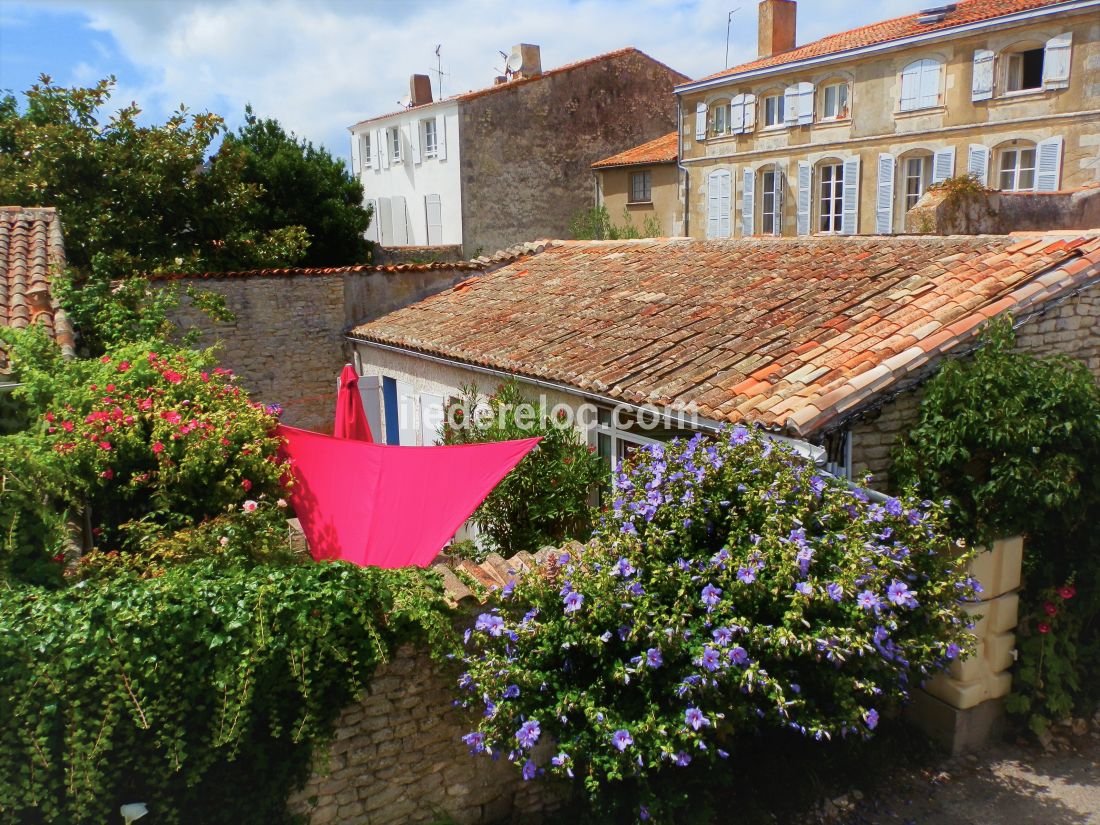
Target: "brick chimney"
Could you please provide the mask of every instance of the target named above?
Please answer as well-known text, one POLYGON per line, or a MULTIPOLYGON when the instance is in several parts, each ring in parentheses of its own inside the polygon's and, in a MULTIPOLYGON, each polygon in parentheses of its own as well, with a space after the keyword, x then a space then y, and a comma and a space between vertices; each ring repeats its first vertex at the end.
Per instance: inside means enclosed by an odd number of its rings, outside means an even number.
POLYGON ((432 102, 432 93, 430 76, 421 74, 413 74, 410 78, 410 97, 412 106, 418 106, 432 102))
POLYGON ((765 58, 794 49, 796 44, 796 0, 761 0, 758 9, 758 49, 760 58, 765 58))

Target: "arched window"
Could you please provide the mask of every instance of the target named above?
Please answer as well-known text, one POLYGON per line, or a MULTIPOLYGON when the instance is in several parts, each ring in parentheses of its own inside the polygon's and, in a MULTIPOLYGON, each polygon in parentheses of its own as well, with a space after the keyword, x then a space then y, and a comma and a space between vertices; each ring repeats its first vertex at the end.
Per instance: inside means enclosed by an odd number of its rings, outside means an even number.
POLYGON ((939 106, 942 70, 942 63, 936 59, 927 58, 911 63, 903 69, 901 75, 901 91, 899 105, 900 111, 909 111, 939 106))
POLYGON ((1023 140, 1014 140, 1001 145, 995 152, 996 188, 1006 191, 1030 191, 1036 188, 1036 165, 1037 152, 1035 143, 1023 140))
POLYGON ((713 135, 718 136, 722 136, 729 133, 730 100, 724 100, 711 104, 711 128, 713 135))

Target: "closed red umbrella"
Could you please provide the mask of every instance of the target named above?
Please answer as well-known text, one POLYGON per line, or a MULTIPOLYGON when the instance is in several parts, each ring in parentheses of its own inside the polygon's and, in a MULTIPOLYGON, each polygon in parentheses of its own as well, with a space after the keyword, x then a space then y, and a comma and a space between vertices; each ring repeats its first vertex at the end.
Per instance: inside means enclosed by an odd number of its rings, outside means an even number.
POLYGON ((334 430, 334 437, 374 442, 358 388, 358 375, 353 366, 349 364, 344 367, 340 377, 337 399, 334 430))

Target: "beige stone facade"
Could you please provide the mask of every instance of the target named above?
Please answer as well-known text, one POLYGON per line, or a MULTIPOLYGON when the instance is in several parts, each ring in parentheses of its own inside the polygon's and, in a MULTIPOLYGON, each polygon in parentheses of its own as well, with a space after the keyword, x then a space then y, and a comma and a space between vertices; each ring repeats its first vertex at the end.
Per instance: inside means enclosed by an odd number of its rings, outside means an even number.
POLYGON ((597 202, 605 207, 612 222, 618 227, 628 222, 640 232, 649 223, 656 223, 659 228, 658 236, 674 236, 683 234, 682 199, 678 169, 675 162, 657 164, 615 167, 597 170, 597 202), (643 197, 647 191, 650 197, 643 197))
POLYGON ((1066 2, 1041 5, 974 23, 938 29, 888 42, 797 59, 760 60, 728 74, 680 86, 682 158, 688 177, 687 234, 696 237, 736 237, 753 234, 878 234, 904 231, 905 213, 935 181, 970 173, 994 189, 1046 191, 1077 187, 1100 181, 1100 2, 1066 2))

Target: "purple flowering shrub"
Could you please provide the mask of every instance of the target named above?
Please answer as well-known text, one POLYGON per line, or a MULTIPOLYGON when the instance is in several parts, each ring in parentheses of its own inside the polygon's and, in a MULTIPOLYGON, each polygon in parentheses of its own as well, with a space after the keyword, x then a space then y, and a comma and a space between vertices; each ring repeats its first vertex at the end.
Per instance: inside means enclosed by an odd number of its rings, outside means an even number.
MULTIPOLYGON (((482 713, 477 728, 464 738, 471 752, 505 756, 530 778, 543 773, 582 778, 593 796, 611 781, 630 780, 644 789, 656 772, 727 757, 737 736, 768 727, 786 727, 818 740, 870 734, 882 710, 955 656, 964 655, 972 642, 960 601, 974 598, 976 585, 964 572, 968 557, 944 537, 940 506, 903 497, 879 502, 837 480, 821 476, 787 449, 739 426, 711 439, 701 436, 640 450, 616 477, 611 506, 588 547, 573 556, 562 552, 548 567, 522 575, 466 634, 461 703, 482 713), (555 743, 548 749, 533 749, 546 739, 555 743)), ((658 814, 658 800, 641 809, 644 818, 658 814)))

